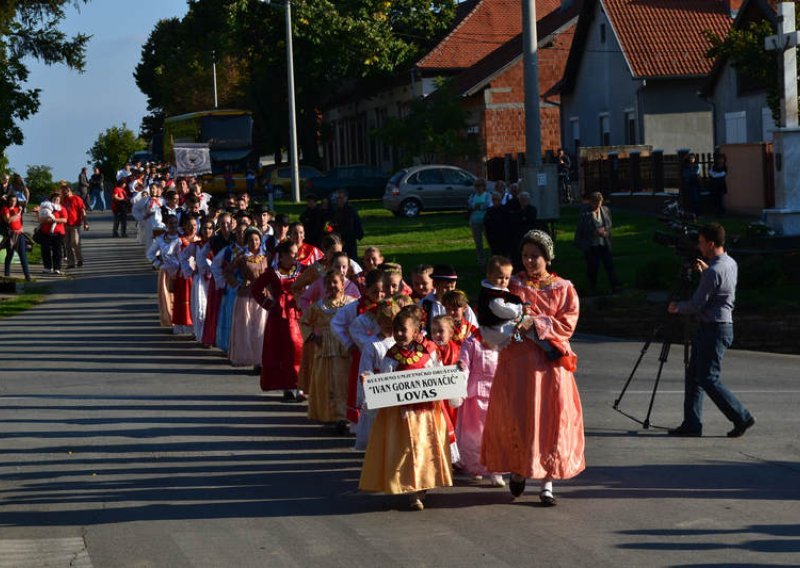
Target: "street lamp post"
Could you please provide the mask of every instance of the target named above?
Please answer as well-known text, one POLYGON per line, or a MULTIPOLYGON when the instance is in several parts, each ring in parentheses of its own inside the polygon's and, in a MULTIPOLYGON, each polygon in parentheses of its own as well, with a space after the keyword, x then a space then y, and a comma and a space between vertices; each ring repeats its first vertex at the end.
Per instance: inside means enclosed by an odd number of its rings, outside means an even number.
MULTIPOLYGON (((294 77, 293 48, 292 31, 291 0, 285 0, 286 47, 288 86, 289 122, 290 147, 289 154, 291 175, 292 193, 292 198, 295 203, 301 202, 300 193, 300 187, 299 166, 297 140, 297 130, 294 77)), ((271 4, 271 0, 265 0, 267 4, 271 4)))

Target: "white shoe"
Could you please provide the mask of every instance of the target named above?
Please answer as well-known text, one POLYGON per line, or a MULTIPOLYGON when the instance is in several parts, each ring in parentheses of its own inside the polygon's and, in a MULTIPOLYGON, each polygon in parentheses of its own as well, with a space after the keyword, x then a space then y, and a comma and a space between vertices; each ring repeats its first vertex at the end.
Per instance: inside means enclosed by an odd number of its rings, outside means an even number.
POLYGON ((497 473, 495 473, 490 476, 491 485, 494 487, 505 487, 506 483, 502 475, 497 473))
POLYGON ((472 478, 473 481, 482 481, 483 479, 483 475, 477 474, 478 475, 473 475, 472 478))
POLYGON ((60 275, 58 276, 63 275, 63 272, 60 270, 53 270, 53 274, 60 275))

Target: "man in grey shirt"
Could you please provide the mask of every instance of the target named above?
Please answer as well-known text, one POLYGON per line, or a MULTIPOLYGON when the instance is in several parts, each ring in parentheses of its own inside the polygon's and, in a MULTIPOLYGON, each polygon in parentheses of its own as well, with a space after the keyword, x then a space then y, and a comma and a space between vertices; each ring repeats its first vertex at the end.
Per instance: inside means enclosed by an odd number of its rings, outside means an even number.
POLYGON ((702 436, 702 415, 703 395, 704 391, 735 427, 727 433, 728 437, 741 437, 756 421, 750 413, 720 380, 721 362, 725 351, 733 341, 733 314, 737 276, 737 264, 725 251, 725 229, 717 223, 712 223, 700 228, 698 242, 698 249, 707 262, 696 260, 695 269, 702 273, 698 287, 690 299, 682 302, 671 302, 668 307, 669 314, 691 314, 697 317, 699 324, 691 345, 691 355, 685 378, 684 419, 680 426, 669 431, 670 436, 697 437, 702 436))

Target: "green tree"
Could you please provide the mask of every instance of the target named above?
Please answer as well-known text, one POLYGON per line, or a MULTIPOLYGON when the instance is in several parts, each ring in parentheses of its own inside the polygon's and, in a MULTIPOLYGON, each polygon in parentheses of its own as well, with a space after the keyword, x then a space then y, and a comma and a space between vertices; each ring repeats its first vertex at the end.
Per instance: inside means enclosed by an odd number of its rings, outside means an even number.
POLYGON ((133 152, 143 150, 146 146, 145 142, 124 124, 120 126, 112 126, 99 135, 91 148, 87 153, 97 167, 99 167, 106 179, 115 179, 116 173, 125 163, 133 152))
POLYGON ((44 165, 28 165, 26 171, 25 179, 31 195, 31 203, 38 203, 50 195, 56 186, 52 174, 52 167, 44 165))
POLYGON ((27 119, 38 111, 40 89, 23 87, 29 76, 26 59, 32 58, 49 65, 62 64, 79 71, 83 71, 85 47, 90 37, 82 34, 69 37, 57 27, 65 15, 65 6, 82 4, 88 0, 0 0, 0 152, 13 144, 21 145, 24 139, 19 123, 27 119))
POLYGON ((382 128, 376 130, 373 134, 386 143, 401 150, 402 160, 408 166, 416 159, 424 163, 433 163, 439 161, 449 161, 460 157, 477 155, 479 148, 477 141, 466 135, 467 121, 467 112, 459 102, 458 94, 450 81, 440 80, 434 93, 426 99, 418 99, 413 102, 408 113, 402 118, 390 118, 382 128))
MULTIPOLYGON (((727 58, 745 84, 766 89, 768 104, 772 112, 773 118, 777 123, 780 117, 780 83, 777 56, 776 52, 765 50, 765 38, 776 33, 768 19, 749 23, 741 29, 731 29, 726 36, 722 37, 711 31, 703 32, 711 47, 706 52, 706 58, 714 59, 721 57, 727 58)), ((800 26, 800 11, 796 16, 796 23, 800 26)))
MULTIPOLYGON (((136 70, 137 85, 147 97, 151 112, 173 114, 210 108, 212 100, 211 52, 216 51, 220 107, 249 107, 254 113, 257 145, 260 152, 277 152, 288 146, 286 43, 282 2, 274 1, 269 5, 258 0, 196 0, 190 3, 187 15, 182 20, 163 20, 156 25, 142 51, 142 58, 136 70)), ((305 160, 311 164, 317 159, 320 111, 342 85, 356 81, 381 82, 389 75, 407 67, 447 30, 455 14, 456 0, 293 0, 293 35, 299 143, 305 160)), ((151 131, 153 119, 141 129, 151 131)))

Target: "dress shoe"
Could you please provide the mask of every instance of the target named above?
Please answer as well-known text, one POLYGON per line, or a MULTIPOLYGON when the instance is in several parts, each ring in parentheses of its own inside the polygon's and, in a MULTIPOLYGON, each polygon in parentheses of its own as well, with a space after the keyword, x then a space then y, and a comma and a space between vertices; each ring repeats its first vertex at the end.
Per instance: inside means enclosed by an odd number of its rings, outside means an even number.
POLYGON ((556 500, 551 490, 547 489, 543 489, 540 493, 539 497, 542 505, 547 507, 551 507, 556 505, 556 500))
POLYGON ((668 430, 668 435, 678 437, 702 437, 702 429, 692 429, 684 425, 682 425, 676 428, 668 430))
POLYGON ((524 491, 526 482, 525 478, 518 479, 516 475, 512 475, 509 481, 508 485, 511 493, 514 498, 518 497, 522 495, 524 491))
POLYGON ((735 426, 732 430, 727 433, 727 437, 734 438, 740 437, 750 428, 755 424, 755 419, 751 416, 748 420, 741 424, 735 426))

